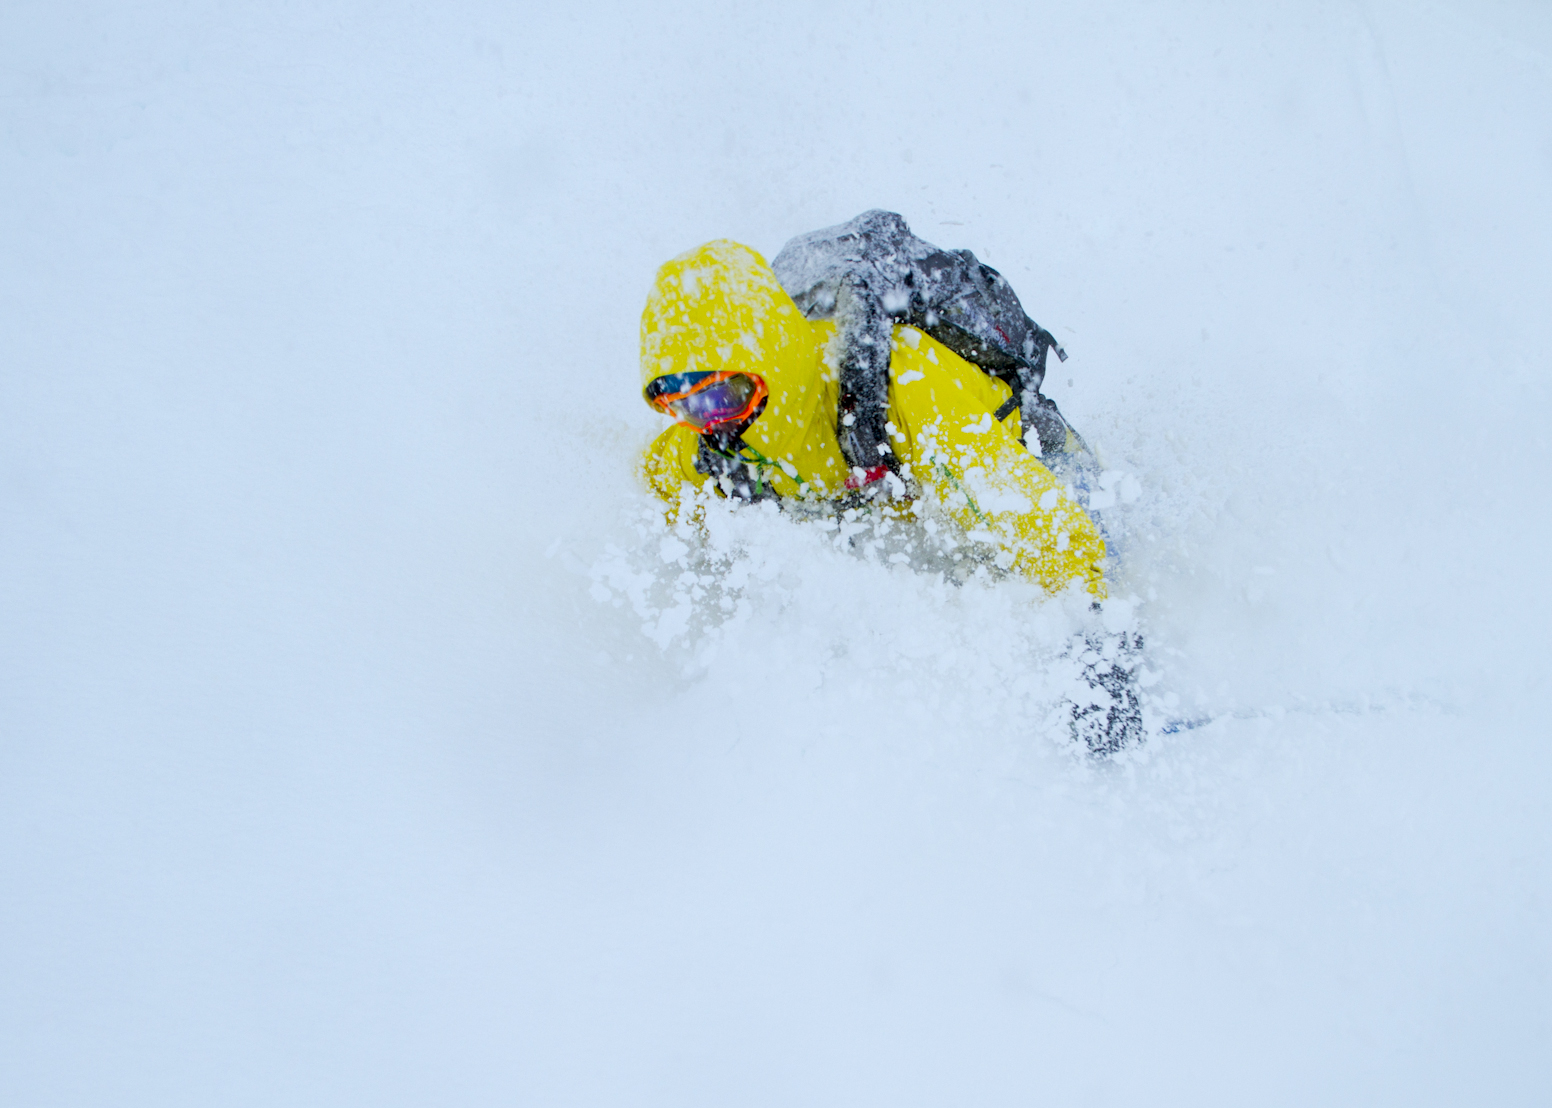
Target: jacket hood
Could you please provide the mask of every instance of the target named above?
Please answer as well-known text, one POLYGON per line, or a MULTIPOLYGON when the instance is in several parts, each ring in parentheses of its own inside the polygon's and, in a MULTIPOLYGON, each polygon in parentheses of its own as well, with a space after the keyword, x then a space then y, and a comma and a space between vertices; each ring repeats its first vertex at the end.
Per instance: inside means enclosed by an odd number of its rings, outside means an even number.
POLYGON ((760 254, 731 240, 716 240, 672 259, 658 270, 641 321, 641 380, 643 389, 664 374, 729 370, 761 376, 769 390, 765 410, 742 435, 746 442, 774 458, 798 446, 814 413, 827 370, 822 361, 822 344, 814 326, 806 320, 760 254))

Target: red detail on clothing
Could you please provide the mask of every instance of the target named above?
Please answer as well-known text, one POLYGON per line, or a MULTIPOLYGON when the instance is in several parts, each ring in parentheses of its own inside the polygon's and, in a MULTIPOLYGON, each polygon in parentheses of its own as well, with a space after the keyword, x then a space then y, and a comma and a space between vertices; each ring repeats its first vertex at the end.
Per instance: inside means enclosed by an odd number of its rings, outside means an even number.
POLYGON ((864 470, 861 479, 856 474, 854 470, 844 484, 844 488, 851 490, 857 489, 881 480, 891 471, 887 465, 881 465, 864 470))

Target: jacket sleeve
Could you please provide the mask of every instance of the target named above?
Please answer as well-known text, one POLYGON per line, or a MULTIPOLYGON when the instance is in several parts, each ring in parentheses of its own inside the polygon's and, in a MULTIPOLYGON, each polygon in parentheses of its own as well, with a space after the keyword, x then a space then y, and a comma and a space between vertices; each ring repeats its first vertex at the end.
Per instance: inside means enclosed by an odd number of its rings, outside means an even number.
POLYGON ((641 462, 640 472, 648 487, 663 500, 671 505, 670 516, 676 514, 683 487, 687 483, 699 488, 707 479, 696 471, 694 464, 699 436, 689 429, 677 425, 668 428, 656 437, 644 452, 641 462))
POLYGON ((1105 544, 1096 524, 1063 483, 1019 442, 1018 428, 995 418, 995 412, 1009 395, 1008 385, 985 376, 932 339, 902 327, 891 372, 895 385, 891 419, 900 438, 897 444, 925 498, 954 520, 972 540, 996 547, 998 565, 1023 575, 1055 593, 1075 585, 1100 598, 1105 597, 1105 544))

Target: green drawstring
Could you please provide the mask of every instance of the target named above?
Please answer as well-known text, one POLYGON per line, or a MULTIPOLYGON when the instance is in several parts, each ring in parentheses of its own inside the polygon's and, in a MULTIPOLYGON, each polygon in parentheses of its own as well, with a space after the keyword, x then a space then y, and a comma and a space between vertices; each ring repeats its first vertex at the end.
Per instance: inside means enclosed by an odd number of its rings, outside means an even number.
MULTIPOLYGON (((801 487, 808 484, 796 470, 789 475, 779 462, 765 455, 745 442, 736 457, 747 463, 752 462, 762 468, 756 477, 756 488, 762 495, 764 491, 763 470, 766 468, 777 468, 801 487), (743 451, 748 451, 752 458, 744 456, 743 451)), ((963 494, 976 519, 983 522, 986 517, 971 494, 964 487, 946 465, 939 463, 935 467, 942 478, 955 490, 963 494)))
MULTIPOLYGON (((752 462, 761 467, 762 471, 766 468, 776 468, 791 479, 797 482, 800 488, 808 484, 794 466, 792 472, 788 473, 781 463, 766 456, 755 448, 744 442, 737 457, 747 463, 752 462), (746 458, 742 455, 744 450, 750 451, 754 458, 746 458)), ((757 486, 763 494, 763 473, 756 477, 757 486)))
MULTIPOLYGON (((753 463, 760 468, 755 478, 757 491, 763 495, 765 488, 763 477, 763 469, 776 468, 791 479, 796 481, 800 488, 809 484, 795 469, 789 474, 780 462, 770 458, 749 444, 743 443, 739 452, 734 456, 747 463, 753 463), (745 457, 743 451, 747 451, 752 457, 745 457)), ((971 494, 966 490, 948 467, 939 462, 936 468, 941 477, 956 491, 961 492, 978 521, 984 521, 986 517, 971 494)))
POLYGON ((977 520, 982 521, 986 518, 969 492, 965 490, 949 468, 944 464, 940 462, 936 468, 941 477, 950 484, 954 490, 962 493, 965 497, 977 520))

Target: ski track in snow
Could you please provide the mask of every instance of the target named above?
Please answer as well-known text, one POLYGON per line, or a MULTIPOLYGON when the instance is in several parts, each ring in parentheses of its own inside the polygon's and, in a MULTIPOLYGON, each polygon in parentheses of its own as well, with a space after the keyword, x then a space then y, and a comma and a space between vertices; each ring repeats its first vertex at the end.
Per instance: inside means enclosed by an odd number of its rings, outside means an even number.
POLYGON ((1373 3, 821 8, 326 5, 243 8, 11 4, 0 17, 0 881, 0 1104, 1078 1105, 1543 1104, 1552 1099, 1546 638, 1552 254, 1552 19, 1542 4, 1373 3), (656 265, 719 236, 763 251, 874 206, 902 212, 918 235, 995 265, 1071 355, 1046 386, 1112 474, 1096 492, 1118 565, 1107 611, 968 568, 927 529, 710 505, 703 529, 671 530, 633 474, 658 420, 638 398, 637 320, 656 265), (1088 758, 1066 737, 1078 642, 1107 623, 1145 635, 1151 737, 1113 759, 1088 758))

